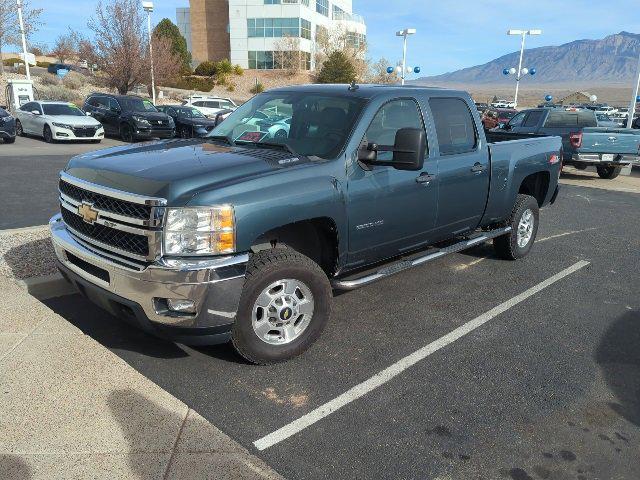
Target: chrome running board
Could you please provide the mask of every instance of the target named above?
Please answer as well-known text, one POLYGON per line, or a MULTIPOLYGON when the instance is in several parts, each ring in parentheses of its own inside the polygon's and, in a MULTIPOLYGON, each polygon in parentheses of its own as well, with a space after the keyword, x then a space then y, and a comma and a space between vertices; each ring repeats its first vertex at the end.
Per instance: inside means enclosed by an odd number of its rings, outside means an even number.
POLYGON ((464 240, 444 248, 438 249, 427 254, 410 260, 401 260, 381 268, 374 273, 367 274, 361 277, 340 279, 332 280, 332 288, 339 290, 352 290, 363 286, 378 280, 408 269, 437 259, 449 254, 455 253, 472 247, 486 241, 509 233, 513 229, 510 227, 505 227, 499 229, 483 232, 479 236, 464 240))

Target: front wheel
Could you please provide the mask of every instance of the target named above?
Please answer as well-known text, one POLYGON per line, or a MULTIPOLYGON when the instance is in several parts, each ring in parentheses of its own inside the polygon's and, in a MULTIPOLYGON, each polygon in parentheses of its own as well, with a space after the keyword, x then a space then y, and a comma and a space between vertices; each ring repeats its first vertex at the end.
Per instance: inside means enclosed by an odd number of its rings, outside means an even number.
POLYGON ((510 260, 515 260, 523 257, 527 255, 533 246, 537 233, 539 221, 539 208, 536 199, 528 195, 518 194, 516 201, 509 220, 508 226, 511 226, 511 230, 508 234, 495 238, 493 242, 496 253, 502 258, 510 260))
POLYGON ((120 136, 123 142, 128 143, 133 143, 134 141, 134 137, 132 128, 127 124, 123 124, 120 129, 120 136))
POLYGON ((48 125, 45 125, 43 132, 43 137, 45 142, 48 143, 54 143, 54 140, 53 135, 51 129, 48 125))
POLYGON ((18 119, 16 122, 16 135, 21 137, 25 135, 22 124, 21 123, 18 119))
POLYGON ((278 248, 259 252, 253 255, 247 269, 245 282, 236 319, 232 333, 232 342, 237 352, 250 362, 263 365, 277 363, 291 359, 307 350, 319 337, 330 317, 332 292, 327 276, 317 264, 307 257, 289 248, 278 248))
POLYGON ((607 179, 615 179, 621 173, 622 167, 610 166, 597 166, 597 172, 600 178, 607 179))

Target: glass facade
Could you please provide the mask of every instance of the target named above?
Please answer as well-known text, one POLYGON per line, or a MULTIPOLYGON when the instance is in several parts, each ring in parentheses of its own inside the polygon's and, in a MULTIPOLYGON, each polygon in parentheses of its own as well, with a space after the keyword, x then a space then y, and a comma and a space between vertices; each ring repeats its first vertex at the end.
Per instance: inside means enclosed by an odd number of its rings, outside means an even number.
POLYGON ((264 4, 266 5, 270 5, 291 4, 300 4, 304 5, 308 7, 309 5, 309 0, 264 0, 264 4))
POLYGON ((301 18, 255 18, 251 19, 247 19, 248 36, 250 38, 297 37, 311 40, 311 22, 301 18))
POLYGON ((316 11, 321 14, 327 17, 329 17, 329 1, 327 0, 316 0, 316 11))
POLYGON ((347 32, 347 42, 352 46, 357 49, 364 47, 366 43, 366 35, 360 33, 352 32, 347 32))
POLYGON ((287 68, 287 62, 288 64, 295 55, 299 56, 300 68, 304 70, 311 70, 311 54, 308 52, 261 51, 248 51, 248 61, 249 69, 269 70, 287 68))

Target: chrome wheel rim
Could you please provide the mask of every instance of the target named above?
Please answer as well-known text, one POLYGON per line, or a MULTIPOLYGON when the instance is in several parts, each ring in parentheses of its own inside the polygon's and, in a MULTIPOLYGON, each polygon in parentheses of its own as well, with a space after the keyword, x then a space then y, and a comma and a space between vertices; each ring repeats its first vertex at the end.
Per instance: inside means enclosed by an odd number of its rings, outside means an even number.
POLYGON ((532 237, 534 228, 535 218, 531 209, 528 209, 523 212, 517 230, 517 242, 519 247, 522 248, 526 247, 532 237))
POLYGON ((283 279, 272 283, 264 289, 255 301, 252 311, 252 324, 255 334, 264 342, 271 345, 284 345, 292 342, 299 338, 309 325, 313 317, 314 309, 314 300, 311 290, 304 282, 294 279, 283 279))

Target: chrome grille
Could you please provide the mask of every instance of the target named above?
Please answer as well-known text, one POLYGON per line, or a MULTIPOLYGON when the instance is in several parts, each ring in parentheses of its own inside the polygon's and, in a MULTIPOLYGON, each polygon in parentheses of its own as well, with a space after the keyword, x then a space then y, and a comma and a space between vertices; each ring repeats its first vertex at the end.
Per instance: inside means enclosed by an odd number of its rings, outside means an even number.
POLYGON ((114 254, 122 258, 142 262, 152 261, 161 255, 162 225, 166 200, 159 198, 147 197, 101 186, 71 176, 63 172, 60 179, 60 202, 62 217, 70 233, 97 249, 114 254), (97 215, 86 221, 81 213, 88 207, 97 215))

